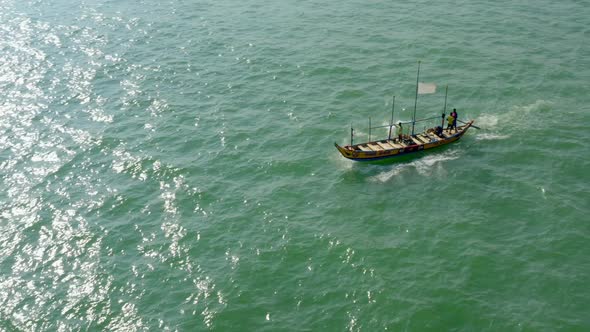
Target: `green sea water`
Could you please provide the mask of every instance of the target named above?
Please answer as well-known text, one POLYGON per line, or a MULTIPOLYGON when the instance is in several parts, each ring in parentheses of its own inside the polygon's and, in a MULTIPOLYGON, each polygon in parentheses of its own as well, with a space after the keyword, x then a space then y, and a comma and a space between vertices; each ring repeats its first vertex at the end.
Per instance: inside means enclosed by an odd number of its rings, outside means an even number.
MULTIPOLYGON (((64 0, 0 0, 0 331, 506 331, 590 331, 590 147, 590 91, 590 7, 586 1, 334 1, 64 0), (412 118, 418 59, 421 63, 420 81, 437 83, 437 94, 420 96, 417 107, 418 118, 441 115, 446 84, 449 88, 448 108, 457 108, 461 120, 474 119, 481 130, 471 129, 458 143, 403 161, 377 165, 350 162, 339 155, 332 143, 348 144, 351 122, 358 142, 366 139, 369 116, 375 126, 389 123, 392 95, 396 95, 396 121, 412 118)), ((386 137, 387 128, 371 134, 386 137)))

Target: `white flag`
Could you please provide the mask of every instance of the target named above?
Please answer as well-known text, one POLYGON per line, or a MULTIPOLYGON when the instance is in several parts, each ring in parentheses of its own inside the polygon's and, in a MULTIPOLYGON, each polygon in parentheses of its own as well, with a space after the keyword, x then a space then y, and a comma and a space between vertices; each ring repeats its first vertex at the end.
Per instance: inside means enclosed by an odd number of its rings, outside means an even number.
POLYGON ((418 94, 428 94, 435 93, 436 91, 436 84, 432 83, 420 83, 422 82, 418 83, 418 94))

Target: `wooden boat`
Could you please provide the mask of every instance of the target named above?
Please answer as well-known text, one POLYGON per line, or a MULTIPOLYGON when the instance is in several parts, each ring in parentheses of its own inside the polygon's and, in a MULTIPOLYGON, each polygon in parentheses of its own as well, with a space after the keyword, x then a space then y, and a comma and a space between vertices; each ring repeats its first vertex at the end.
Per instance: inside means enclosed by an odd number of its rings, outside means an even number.
POLYGON ((395 95, 392 104, 391 121, 389 125, 376 127, 371 127, 371 120, 369 117, 369 137, 368 142, 357 144, 353 144, 354 129, 351 126, 351 140, 350 144, 343 147, 334 143, 339 152, 346 158, 357 161, 373 161, 397 157, 435 148, 457 141, 465 134, 470 127, 479 128, 473 124, 473 120, 466 122, 456 120, 463 124, 455 128, 443 130, 448 92, 448 85, 446 91, 441 126, 436 126, 417 134, 413 131, 417 122, 435 119, 440 119, 438 116, 426 119, 416 120, 416 113, 418 94, 434 93, 436 89, 436 85, 429 83, 419 83, 420 65, 418 61, 418 70, 416 84, 416 96, 412 121, 400 122, 395 126, 393 122, 394 115, 395 95), (386 139, 371 141, 371 129, 389 127, 389 135, 386 139), (404 134, 402 126, 405 122, 405 124, 411 123, 411 133, 404 134), (398 133, 397 137, 392 137, 392 131, 393 127, 398 127, 398 133))
POLYGON ((402 137, 391 138, 352 145, 347 145, 343 147, 335 143, 336 149, 346 158, 357 161, 372 161, 402 156, 442 146, 456 141, 462 137, 465 133, 473 124, 472 120, 463 125, 458 126, 456 130, 443 130, 442 133, 436 134, 436 128, 431 128, 421 133, 413 135, 402 135, 402 137))

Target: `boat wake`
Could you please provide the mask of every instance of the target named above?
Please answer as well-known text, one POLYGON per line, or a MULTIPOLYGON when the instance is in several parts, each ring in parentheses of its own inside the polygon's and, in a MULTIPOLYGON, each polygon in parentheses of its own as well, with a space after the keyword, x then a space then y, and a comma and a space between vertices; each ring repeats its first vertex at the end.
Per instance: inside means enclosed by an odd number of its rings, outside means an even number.
POLYGON ((506 124, 509 129, 520 131, 525 130, 531 127, 536 127, 541 125, 546 121, 546 117, 541 115, 553 109, 553 102, 542 100, 538 100, 533 103, 526 105, 515 105, 504 114, 502 116, 501 122, 506 124))
POLYGON ((481 133, 483 134, 479 134, 474 138, 477 140, 502 140, 510 138, 510 135, 501 134, 493 133, 481 133))
POLYGON ((369 178, 370 181, 384 183, 388 182, 393 178, 408 171, 414 171, 423 176, 431 176, 433 172, 438 172, 443 171, 442 162, 459 158, 459 149, 438 154, 425 156, 423 157, 408 163, 393 165, 391 169, 382 172, 369 178))
POLYGON ((514 112, 521 114, 525 114, 525 115, 532 112, 544 112, 549 111, 551 110, 553 106, 553 102, 544 100, 538 100, 533 103, 528 105, 516 106, 513 107, 511 111, 514 112))
POLYGON ((485 114, 477 118, 476 119, 475 121, 477 125, 483 128, 491 128, 496 127, 497 123, 498 125, 499 118, 497 115, 493 115, 485 114))
POLYGON ((475 122, 478 126, 488 129, 498 127, 496 126, 504 127, 509 126, 512 124, 529 124, 537 119, 542 122, 543 117, 538 116, 539 112, 543 113, 549 111, 553 108, 553 103, 545 100, 539 100, 527 105, 514 105, 504 112, 492 114, 484 114, 478 117, 475 122))
POLYGON ((347 171, 352 170, 355 162, 351 160, 344 158, 339 154, 337 153, 333 153, 330 157, 330 159, 333 163, 337 165, 339 169, 345 170, 347 171))
POLYGON ((553 103, 549 101, 542 100, 538 100, 531 104, 518 106, 513 106, 504 113, 492 114, 483 114, 476 119, 476 124, 482 128, 487 129, 487 131, 479 132, 476 137, 476 140, 500 140, 507 139, 512 136, 506 132, 522 131, 527 127, 540 125, 544 118, 538 115, 539 112, 546 112, 552 109, 553 103))

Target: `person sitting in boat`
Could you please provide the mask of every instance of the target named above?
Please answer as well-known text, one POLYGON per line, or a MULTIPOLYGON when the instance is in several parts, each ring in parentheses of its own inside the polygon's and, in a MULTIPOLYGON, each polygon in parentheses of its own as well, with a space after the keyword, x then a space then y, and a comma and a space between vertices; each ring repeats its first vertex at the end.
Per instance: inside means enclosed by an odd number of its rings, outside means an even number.
POLYGON ((454 119, 453 124, 453 128, 454 128, 456 132, 457 130, 457 123, 458 115, 455 108, 454 108, 451 114, 452 115, 454 119))
POLYGON ((440 137, 442 137, 443 129, 441 126, 437 126, 435 129, 435 134, 440 137))
POLYGON ((453 122, 454 124, 455 119, 452 114, 450 114, 447 119, 448 122, 447 131, 450 133, 453 127, 453 122))

